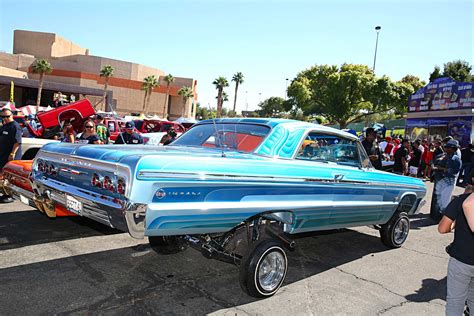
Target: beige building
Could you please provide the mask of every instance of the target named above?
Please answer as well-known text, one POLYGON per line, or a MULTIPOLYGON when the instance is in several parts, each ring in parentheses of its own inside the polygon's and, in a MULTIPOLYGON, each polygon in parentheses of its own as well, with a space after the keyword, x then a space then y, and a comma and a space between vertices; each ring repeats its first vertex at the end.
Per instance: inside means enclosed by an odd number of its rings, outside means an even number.
MULTIPOLYGON (((99 76, 100 70, 106 65, 111 65, 114 69, 114 76, 109 79, 108 89, 110 98, 107 102, 107 111, 112 106, 117 112, 122 114, 136 112, 143 112, 144 100, 145 93, 142 89, 142 83, 145 76, 154 75, 159 79, 160 86, 153 90, 145 112, 162 116, 169 116, 171 120, 181 116, 188 117, 195 117, 193 106, 197 103, 197 80, 190 78, 175 77, 175 81, 169 86, 169 100, 166 99, 168 89, 164 80, 166 74, 161 70, 130 62, 90 55, 89 49, 83 48, 74 43, 55 34, 17 30, 14 30, 14 41, 13 54, 0 53, 0 75, 14 77, 26 76, 30 79, 38 79, 39 75, 32 73, 32 65, 37 58, 46 58, 51 64, 53 69, 52 73, 45 76, 45 82, 65 84, 80 87, 96 89, 104 89, 104 78, 99 76), (192 87, 194 98, 187 100, 178 95, 178 90, 185 86, 192 87)), ((101 98, 97 96, 88 96, 93 103, 104 109, 101 98)), ((24 104, 27 100, 20 100, 24 104)), ((47 99, 43 102, 52 102, 47 99)))

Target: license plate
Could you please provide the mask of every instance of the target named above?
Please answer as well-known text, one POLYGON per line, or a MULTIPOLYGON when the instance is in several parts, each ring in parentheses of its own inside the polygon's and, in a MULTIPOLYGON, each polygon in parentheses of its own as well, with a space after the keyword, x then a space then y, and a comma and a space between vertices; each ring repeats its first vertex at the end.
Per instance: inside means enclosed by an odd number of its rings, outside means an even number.
POLYGON ((83 206, 81 202, 77 200, 73 197, 68 195, 66 195, 66 209, 78 215, 81 215, 83 206))
POLYGON ((26 196, 20 195, 20 201, 24 204, 29 205, 29 201, 28 198, 24 197, 26 196))

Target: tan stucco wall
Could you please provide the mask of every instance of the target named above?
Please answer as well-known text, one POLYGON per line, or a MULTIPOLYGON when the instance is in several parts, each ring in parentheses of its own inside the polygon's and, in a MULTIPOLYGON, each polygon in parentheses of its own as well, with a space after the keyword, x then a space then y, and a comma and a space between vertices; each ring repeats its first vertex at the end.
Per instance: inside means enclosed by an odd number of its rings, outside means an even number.
POLYGON ((12 69, 0 66, 0 76, 6 76, 20 78, 25 78, 26 75, 27 77, 27 73, 25 72, 12 69))
POLYGON ((27 54, 42 58, 59 57, 77 54, 81 54, 83 55, 88 54, 88 50, 77 45, 53 33, 36 32, 21 30, 14 30, 14 39, 13 54, 27 54))

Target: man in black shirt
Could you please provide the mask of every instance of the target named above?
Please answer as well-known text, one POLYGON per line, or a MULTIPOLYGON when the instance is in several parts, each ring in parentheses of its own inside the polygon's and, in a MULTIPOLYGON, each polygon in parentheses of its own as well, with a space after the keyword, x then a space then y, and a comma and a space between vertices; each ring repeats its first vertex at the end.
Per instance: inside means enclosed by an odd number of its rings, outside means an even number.
POLYGON ((408 139, 403 139, 401 146, 397 150, 394 155, 394 164, 393 169, 394 173, 400 174, 402 175, 407 174, 407 159, 409 154, 409 150, 408 150, 410 145, 408 139))
POLYGON ((375 128, 367 128, 366 133, 366 137, 362 142, 362 144, 371 162, 375 169, 381 170, 382 168, 382 155, 379 147, 375 140, 376 140, 376 133, 374 129, 375 128))
POLYGON ((441 234, 451 232, 455 225, 454 241, 447 249, 450 256, 448 267, 447 286, 446 315, 462 315, 466 300, 470 310, 474 312, 474 234, 469 227, 466 217, 463 211, 463 203, 469 196, 469 194, 464 194, 450 202, 444 213, 444 215, 439 224, 438 229, 441 234))
POLYGON ((115 144, 143 144, 144 142, 143 137, 139 134, 134 131, 135 126, 133 121, 131 121, 126 123, 125 128, 126 132, 122 132, 117 138, 115 142, 115 144))
MULTIPOLYGON (((13 118, 12 112, 8 109, 3 109, 1 112, 1 117, 3 121, 3 126, 0 127, 0 170, 5 166, 8 161, 21 159, 22 152, 21 151, 22 133, 22 129, 20 126, 13 118)), ((6 195, 2 195, 0 198, 0 203, 9 203, 14 201, 10 196, 6 195)))
POLYGON ((420 149, 421 141, 417 139, 413 142, 412 149, 413 154, 409 162, 408 166, 414 168, 408 168, 411 169, 410 174, 417 176, 418 172, 418 168, 420 167, 422 152, 420 149))

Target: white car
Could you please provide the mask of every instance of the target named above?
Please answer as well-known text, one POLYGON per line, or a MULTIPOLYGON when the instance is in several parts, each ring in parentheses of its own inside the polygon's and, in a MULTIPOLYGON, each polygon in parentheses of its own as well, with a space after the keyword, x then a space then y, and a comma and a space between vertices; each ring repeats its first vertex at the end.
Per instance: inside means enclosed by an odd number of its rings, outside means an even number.
POLYGON ((57 140, 49 139, 33 138, 29 138, 23 137, 22 140, 22 155, 21 160, 30 160, 34 159, 37 153, 40 149, 43 146, 48 143, 55 142, 60 142, 57 140))

